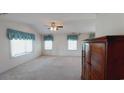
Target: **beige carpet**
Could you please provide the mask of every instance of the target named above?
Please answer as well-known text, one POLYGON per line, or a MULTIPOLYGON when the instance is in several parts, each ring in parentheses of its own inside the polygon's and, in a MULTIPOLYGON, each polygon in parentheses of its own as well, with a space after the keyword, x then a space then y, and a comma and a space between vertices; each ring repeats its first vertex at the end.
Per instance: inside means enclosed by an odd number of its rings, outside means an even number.
POLYGON ((41 57, 33 61, 25 63, 14 68, 9 70, 10 71, 5 72, 1 74, 0 75, 0 79, 3 80, 7 80, 5 79, 12 80, 80 80, 81 68, 81 58, 79 57, 54 57, 48 56, 44 56, 42 57, 41 57))

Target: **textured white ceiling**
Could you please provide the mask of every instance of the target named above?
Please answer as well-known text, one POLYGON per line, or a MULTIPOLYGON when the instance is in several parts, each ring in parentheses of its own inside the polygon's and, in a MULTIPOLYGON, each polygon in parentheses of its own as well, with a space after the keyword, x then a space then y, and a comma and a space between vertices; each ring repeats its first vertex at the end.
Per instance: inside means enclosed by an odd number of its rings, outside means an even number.
POLYGON ((87 13, 12 13, 4 15, 4 17, 10 20, 12 20, 28 24, 36 28, 40 33, 45 34, 51 33, 55 33, 56 32, 50 32, 52 31, 48 30, 46 25, 50 24, 48 23, 52 21, 60 22, 64 24, 64 28, 57 32, 56 33, 73 33, 71 32, 80 33, 89 32, 93 32, 95 31, 96 15, 97 14, 87 13))

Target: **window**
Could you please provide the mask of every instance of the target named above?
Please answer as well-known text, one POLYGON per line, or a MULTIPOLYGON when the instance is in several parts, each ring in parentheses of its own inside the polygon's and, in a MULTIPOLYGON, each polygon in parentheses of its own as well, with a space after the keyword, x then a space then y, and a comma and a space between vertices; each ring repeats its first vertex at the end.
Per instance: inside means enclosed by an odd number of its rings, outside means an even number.
POLYGON ((77 50, 77 40, 70 40, 69 38, 68 43, 68 50, 77 50))
POLYGON ((44 49, 47 50, 52 50, 53 44, 53 36, 51 35, 45 35, 44 38, 44 49))
POLYGON ((67 35, 68 45, 68 50, 77 50, 77 45, 78 35, 67 35))
POLYGON ((45 49, 46 50, 52 50, 52 42, 53 44, 52 40, 47 40, 43 41, 45 42, 45 47, 44 45, 45 49))
POLYGON ((23 40, 15 39, 13 39, 9 42, 11 42, 11 53, 12 57, 14 57, 24 55, 28 53, 31 53, 33 50, 33 41, 31 40, 25 40, 21 39, 23 40))

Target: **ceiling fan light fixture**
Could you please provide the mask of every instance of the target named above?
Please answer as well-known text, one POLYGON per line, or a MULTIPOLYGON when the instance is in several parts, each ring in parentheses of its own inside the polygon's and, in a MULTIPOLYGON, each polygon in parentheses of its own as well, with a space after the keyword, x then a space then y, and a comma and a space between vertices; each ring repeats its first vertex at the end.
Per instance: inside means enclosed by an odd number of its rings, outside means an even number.
POLYGON ((50 30, 53 31, 53 27, 50 27, 50 30))
POLYGON ((56 31, 60 29, 58 28, 63 28, 63 26, 61 26, 61 27, 55 24, 55 22, 52 22, 50 28, 48 28, 52 31, 56 31))
POLYGON ((57 31, 58 30, 57 27, 54 27, 53 31, 57 31))
POLYGON ((53 31, 57 31, 57 27, 50 27, 50 30, 53 31))

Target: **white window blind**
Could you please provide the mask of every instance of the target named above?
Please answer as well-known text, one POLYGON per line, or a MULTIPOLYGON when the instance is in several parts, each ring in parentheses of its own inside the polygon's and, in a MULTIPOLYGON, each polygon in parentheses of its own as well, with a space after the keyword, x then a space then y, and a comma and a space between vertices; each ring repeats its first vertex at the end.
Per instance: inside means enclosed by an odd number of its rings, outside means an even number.
POLYGON ((31 53, 33 50, 33 41, 31 40, 22 40, 16 39, 18 40, 14 39, 10 41, 11 43, 11 53, 12 57, 14 57, 24 55, 28 53, 31 53))
POLYGON ((68 40, 68 50, 77 50, 77 40, 68 40))
POLYGON ((45 45, 44 48, 45 46, 45 50, 52 50, 52 42, 53 44, 52 40, 46 40, 44 41, 45 45))

